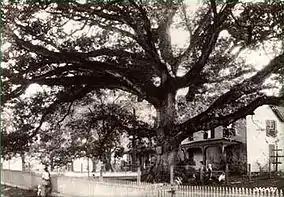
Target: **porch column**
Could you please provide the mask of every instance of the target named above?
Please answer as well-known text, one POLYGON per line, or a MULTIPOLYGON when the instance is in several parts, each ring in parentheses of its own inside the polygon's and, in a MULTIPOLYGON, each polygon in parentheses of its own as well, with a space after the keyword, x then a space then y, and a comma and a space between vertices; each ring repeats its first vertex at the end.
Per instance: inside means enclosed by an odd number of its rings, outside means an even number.
POLYGON ((202 146, 201 148, 203 159, 202 163, 203 161, 203 163, 200 169, 200 181, 203 186, 204 182, 204 171, 206 167, 206 151, 208 147, 206 146, 202 146))
POLYGON ((201 148, 202 152, 203 160, 203 165, 206 166, 207 164, 206 159, 207 161, 206 155, 206 151, 208 147, 209 146, 205 146, 201 148))
POLYGON ((188 159, 187 156, 187 149, 186 148, 182 148, 180 149, 183 153, 184 160, 188 159))
POLYGON ((225 150, 225 149, 227 145, 221 144, 221 148, 222 160, 224 162, 225 166, 224 165, 225 177, 225 183, 228 184, 228 174, 229 168, 228 170, 227 156, 225 150))
POLYGON ((227 161, 226 155, 225 148, 227 145, 222 144, 220 145, 221 151, 221 155, 222 159, 221 157, 222 163, 223 161, 226 167, 227 161))

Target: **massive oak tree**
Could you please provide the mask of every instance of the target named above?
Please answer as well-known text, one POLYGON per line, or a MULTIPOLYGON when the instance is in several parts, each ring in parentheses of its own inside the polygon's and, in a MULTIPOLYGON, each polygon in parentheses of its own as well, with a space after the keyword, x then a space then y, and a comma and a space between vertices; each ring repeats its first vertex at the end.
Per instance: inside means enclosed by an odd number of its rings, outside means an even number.
POLYGON ((268 64, 260 69, 254 69, 241 55, 244 51, 257 50, 272 43, 281 43, 283 36, 283 3, 250 3, 242 4, 235 0, 221 1, 209 0, 204 2, 193 14, 189 12, 195 5, 172 0, 159 0, 150 2, 127 0, 111 0, 98 3, 87 1, 83 3, 74 1, 62 2, 47 1, 35 3, 5 3, 2 10, 3 34, 3 42, 8 44, 3 56, 3 74, 2 79, 3 87, 2 98, 5 103, 22 94, 30 84, 34 83, 60 88, 61 92, 57 97, 56 104, 78 100, 98 89, 119 89, 137 95, 139 100, 146 100, 155 107, 157 114, 156 134, 158 151, 155 170, 166 164, 173 163, 179 144, 192 133, 202 130, 207 130, 222 125, 226 125, 253 112, 259 106, 265 104, 278 104, 283 97, 271 96, 266 95, 263 90, 271 87, 267 79, 283 83, 279 77, 283 69, 284 58, 283 50, 276 50, 268 64), (171 33, 175 28, 188 33, 188 42, 184 43, 185 47, 172 44, 174 34, 171 33), (177 93, 180 88, 187 91, 182 107, 177 104, 177 93), (179 109, 182 109, 184 114, 181 120, 179 109))

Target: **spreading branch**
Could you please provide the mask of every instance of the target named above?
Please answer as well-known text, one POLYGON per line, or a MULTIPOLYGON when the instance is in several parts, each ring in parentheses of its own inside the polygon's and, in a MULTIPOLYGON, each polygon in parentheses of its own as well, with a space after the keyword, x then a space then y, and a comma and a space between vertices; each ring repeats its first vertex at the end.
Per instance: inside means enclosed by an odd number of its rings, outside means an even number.
POLYGON ((235 111, 232 113, 225 116, 218 116, 218 117, 210 115, 206 112, 204 112, 197 116, 182 124, 178 126, 177 127, 177 132, 174 138, 174 141, 179 142, 179 143, 185 139, 189 135, 198 131, 203 130, 205 131, 220 126, 224 126, 228 125, 237 120, 245 117, 250 114, 253 114, 253 111, 257 108, 263 105, 279 105, 284 100, 284 96, 277 97, 273 96, 261 96, 263 97, 259 97, 251 102, 239 108, 235 111))

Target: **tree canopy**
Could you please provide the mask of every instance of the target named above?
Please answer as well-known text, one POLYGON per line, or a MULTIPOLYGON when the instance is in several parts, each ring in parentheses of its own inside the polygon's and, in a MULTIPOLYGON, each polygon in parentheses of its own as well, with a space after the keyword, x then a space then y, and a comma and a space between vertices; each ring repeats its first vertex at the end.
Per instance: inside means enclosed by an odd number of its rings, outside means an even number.
POLYGON ((154 106, 157 112, 156 136, 165 153, 175 149, 191 133, 216 127, 220 125, 226 125, 253 112, 257 107, 266 104, 278 104, 284 96, 266 94, 264 90, 273 88, 271 81, 276 82, 277 88, 281 82, 279 76, 283 70, 284 58, 283 47, 284 6, 282 2, 271 1, 264 3, 242 3, 236 0, 219 1, 209 0, 197 6, 181 1, 161 0, 154 2, 125 0, 95 2, 70 1, 66 2, 39 1, 31 3, 27 1, 3 3, 2 19, 3 25, 3 43, 9 43, 3 54, 2 68, 3 72, 2 81, 3 85, 2 100, 6 102, 20 95, 32 83, 60 88, 55 104, 77 101, 98 89, 119 89, 137 95, 139 100, 146 100, 154 106), (264 49, 272 50, 268 64, 257 69, 248 63, 243 54, 264 49), (187 33, 188 39, 182 47, 173 44, 173 37, 179 35, 171 33, 174 29, 187 33), (178 90, 188 91, 181 102, 177 102, 178 90), (179 109, 183 110, 181 115, 179 109))
MULTIPOLYGON (((44 105, 48 100, 44 99, 47 95, 47 91, 37 93, 29 97, 23 97, 16 99, 5 108, 5 115, 1 147, 2 149, 2 157, 9 158, 17 154, 26 155, 31 155, 43 163, 50 165, 52 169, 66 165, 76 158, 87 157, 94 161, 101 160, 106 164, 106 170, 112 170, 111 160, 113 155, 115 158, 122 157, 128 144, 127 136, 137 136, 140 138, 152 138, 155 132, 150 125, 141 121, 135 113, 135 108, 137 108, 131 100, 128 95, 123 92, 114 91, 97 91, 95 95, 89 95, 71 105, 63 105, 48 114, 44 120, 43 125, 32 139, 29 137, 39 126, 44 105)), ((133 149, 131 146, 127 148, 133 149)))

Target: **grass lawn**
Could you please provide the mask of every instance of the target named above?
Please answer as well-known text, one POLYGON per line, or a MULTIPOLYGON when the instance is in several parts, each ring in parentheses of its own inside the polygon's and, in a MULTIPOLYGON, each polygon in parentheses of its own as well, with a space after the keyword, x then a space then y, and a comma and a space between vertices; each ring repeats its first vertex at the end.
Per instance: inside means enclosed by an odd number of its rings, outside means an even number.
POLYGON ((284 178, 274 176, 274 177, 269 178, 267 177, 254 177, 250 180, 249 181, 247 177, 230 177, 230 182, 229 180, 228 186, 241 187, 253 188, 256 187, 276 187, 280 189, 284 189, 284 178))

